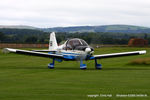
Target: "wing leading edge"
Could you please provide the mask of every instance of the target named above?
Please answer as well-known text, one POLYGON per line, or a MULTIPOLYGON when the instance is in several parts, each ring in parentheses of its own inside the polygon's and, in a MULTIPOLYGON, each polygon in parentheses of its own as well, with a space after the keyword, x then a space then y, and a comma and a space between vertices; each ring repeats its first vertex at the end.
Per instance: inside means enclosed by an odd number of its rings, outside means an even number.
POLYGON ((15 49, 9 48, 5 48, 4 51, 7 52, 11 52, 19 54, 30 55, 43 57, 52 58, 64 59, 64 57, 62 55, 52 54, 40 52, 31 51, 25 50, 15 49))
MULTIPOLYGON (((15 49, 9 48, 5 48, 4 51, 7 52, 11 52, 19 54, 30 55, 43 57, 52 58, 56 58, 66 60, 74 60, 74 58, 68 58, 68 55, 67 57, 62 55, 54 54, 45 53, 41 52, 31 51, 25 50, 15 49)), ((115 53, 107 54, 95 55, 93 56, 88 60, 97 59, 109 58, 116 57, 128 56, 135 55, 146 54, 146 50, 141 50, 143 51, 137 51, 127 52, 115 53)))
POLYGON ((145 54, 146 54, 146 50, 141 50, 143 51, 139 51, 127 52, 116 53, 108 54, 96 55, 92 56, 96 59, 107 58, 117 57, 126 56, 136 55, 145 54))

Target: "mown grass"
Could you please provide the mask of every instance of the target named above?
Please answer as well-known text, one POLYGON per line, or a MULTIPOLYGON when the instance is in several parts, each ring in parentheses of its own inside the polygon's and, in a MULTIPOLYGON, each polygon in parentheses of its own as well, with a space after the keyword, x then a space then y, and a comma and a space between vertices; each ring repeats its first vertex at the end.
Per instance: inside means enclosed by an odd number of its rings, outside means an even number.
POLYGON ((100 54, 120 52, 128 51, 143 50, 147 50, 147 54, 145 55, 133 56, 116 58, 104 59, 98 61, 103 65, 103 70, 95 70, 94 65, 94 61, 89 61, 85 62, 89 68, 86 70, 79 70, 79 62, 68 62, 56 63, 55 69, 51 70, 52 69, 47 69, 47 65, 51 60, 45 58, 29 56, 14 54, 4 54, 0 53, 0 100, 71 100, 82 100, 86 99, 91 100, 100 100, 98 99, 105 100, 145 100, 150 100, 150 66, 143 65, 135 65, 129 64, 132 60, 140 58, 148 58, 150 54, 150 48, 132 48, 126 47, 113 47, 109 48, 104 48, 96 49, 94 54, 100 54), (120 98, 115 96, 117 94, 147 94, 149 97, 130 97, 120 98), (93 94, 110 94, 114 95, 110 98, 106 97, 102 97, 90 98, 86 96, 93 94))

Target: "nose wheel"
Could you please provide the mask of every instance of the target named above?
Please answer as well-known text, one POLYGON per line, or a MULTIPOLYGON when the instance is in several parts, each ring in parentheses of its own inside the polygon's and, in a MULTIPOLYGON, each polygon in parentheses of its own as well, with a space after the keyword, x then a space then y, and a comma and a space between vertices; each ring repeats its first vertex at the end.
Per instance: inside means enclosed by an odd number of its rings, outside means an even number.
POLYGON ((80 69, 84 70, 85 69, 87 68, 86 64, 83 64, 83 60, 81 60, 80 63, 80 69))

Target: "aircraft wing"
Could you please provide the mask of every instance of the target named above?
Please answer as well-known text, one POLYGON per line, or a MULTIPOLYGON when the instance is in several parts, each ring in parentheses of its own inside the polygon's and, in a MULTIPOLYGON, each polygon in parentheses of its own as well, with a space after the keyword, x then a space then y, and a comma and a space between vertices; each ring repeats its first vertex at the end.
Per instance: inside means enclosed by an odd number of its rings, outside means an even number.
POLYGON ((43 57, 52 58, 64 59, 64 57, 62 55, 52 54, 40 52, 30 51, 26 50, 14 49, 10 48, 6 48, 5 47, 4 52, 11 52, 19 54, 30 55, 43 57))
POLYGON ((109 54, 95 55, 93 56, 95 60, 96 59, 107 58, 117 57, 126 56, 136 55, 145 54, 146 52, 146 50, 142 50, 144 51, 137 51, 127 52, 115 53, 109 54))
POLYGON ((38 52, 49 52, 49 50, 33 50, 31 51, 38 52))
POLYGON ((31 51, 38 52, 57 52, 53 50, 54 51, 46 50, 33 50, 31 51))

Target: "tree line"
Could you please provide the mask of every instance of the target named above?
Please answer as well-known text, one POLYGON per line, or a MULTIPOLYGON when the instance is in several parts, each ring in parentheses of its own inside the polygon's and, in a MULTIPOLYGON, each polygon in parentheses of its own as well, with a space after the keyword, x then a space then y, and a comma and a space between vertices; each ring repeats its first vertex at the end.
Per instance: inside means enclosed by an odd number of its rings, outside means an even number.
MULTIPOLYGON (((150 41, 150 34, 146 33, 139 34, 135 34, 131 33, 132 34, 126 33, 118 33, 94 32, 86 32, 78 33, 80 32, 71 33, 61 32, 57 32, 56 34, 57 42, 60 43, 65 40, 73 38, 79 38, 84 39, 87 43, 92 44, 117 44, 121 45, 124 44, 128 44, 128 41, 132 38, 142 38, 147 40, 150 41)), ((40 30, 22 29, 0 29, 0 43, 49 43, 49 34, 51 33, 40 31, 40 30)))

